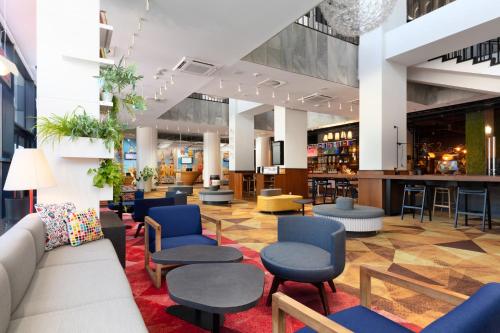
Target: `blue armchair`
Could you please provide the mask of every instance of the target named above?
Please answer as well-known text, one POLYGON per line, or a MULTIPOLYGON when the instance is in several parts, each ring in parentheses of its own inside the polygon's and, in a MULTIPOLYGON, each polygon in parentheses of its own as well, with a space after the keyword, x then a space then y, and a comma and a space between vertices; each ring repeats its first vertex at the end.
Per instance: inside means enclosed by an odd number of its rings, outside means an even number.
POLYGON ((134 210, 132 216, 134 221, 139 223, 134 237, 137 238, 141 230, 144 225, 144 220, 148 213, 149 209, 153 207, 170 206, 175 205, 175 198, 165 198, 143 199, 137 199, 137 197, 134 201, 134 210))
MULTIPOLYGON (((150 265, 150 258, 152 253, 171 248, 187 245, 216 245, 220 244, 221 238, 221 224, 220 220, 204 215, 204 219, 208 222, 212 222, 216 224, 216 240, 202 235, 202 217, 199 206, 195 205, 174 205, 176 206, 158 207, 150 208, 148 214, 145 219, 146 224, 145 237, 145 267, 157 288, 161 286, 161 270, 168 266, 156 264, 156 268, 152 269, 150 265)), ((173 198, 168 199, 173 200, 173 198)))
POLYGON ((310 283, 318 288, 325 314, 329 313, 328 301, 324 286, 324 281, 328 283, 333 292, 337 292, 332 280, 343 272, 345 264, 345 249, 346 243, 344 226, 340 223, 327 218, 303 216, 287 216, 278 218, 278 242, 270 245, 261 250, 261 259, 264 266, 274 277, 267 301, 268 306, 271 306, 272 296, 278 289, 280 284, 286 281, 292 281, 310 283))
POLYGON ((453 310, 433 322, 420 332, 425 333, 453 333, 472 332, 491 333, 499 331, 500 323, 500 283, 489 283, 483 286, 470 297, 435 286, 396 274, 365 266, 360 266, 360 285, 361 305, 349 308, 325 317, 281 293, 273 294, 273 325, 275 333, 285 333, 286 329, 285 318, 287 314, 299 319, 308 326, 297 331, 296 333, 311 333, 317 331, 323 332, 390 333, 408 333, 412 331, 371 310, 370 311, 371 288, 371 278, 375 278, 451 304, 456 306, 453 310))

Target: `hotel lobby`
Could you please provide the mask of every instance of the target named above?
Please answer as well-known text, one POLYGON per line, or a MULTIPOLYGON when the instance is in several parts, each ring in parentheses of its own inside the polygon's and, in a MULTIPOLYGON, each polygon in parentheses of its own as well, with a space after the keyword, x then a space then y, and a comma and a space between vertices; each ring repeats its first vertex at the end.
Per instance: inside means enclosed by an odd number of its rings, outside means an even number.
POLYGON ((500 132, 500 2, 484 0, 307 0, 240 1, 78 0, 68 1, 0 0, 1 183, 0 222, 0 332, 219 332, 228 333, 265 332, 282 333, 339 332, 500 332, 500 175, 496 131, 500 132))

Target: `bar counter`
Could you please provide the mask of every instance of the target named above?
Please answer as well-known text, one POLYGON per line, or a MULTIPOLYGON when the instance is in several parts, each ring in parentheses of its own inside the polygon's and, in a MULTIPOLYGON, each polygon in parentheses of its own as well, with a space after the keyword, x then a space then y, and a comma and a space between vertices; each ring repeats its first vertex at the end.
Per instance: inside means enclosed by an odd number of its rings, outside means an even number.
POLYGON ((345 179, 354 180, 358 178, 358 174, 353 174, 333 173, 309 173, 307 178, 311 178, 313 179, 318 178, 327 179, 325 178, 334 179, 345 179))

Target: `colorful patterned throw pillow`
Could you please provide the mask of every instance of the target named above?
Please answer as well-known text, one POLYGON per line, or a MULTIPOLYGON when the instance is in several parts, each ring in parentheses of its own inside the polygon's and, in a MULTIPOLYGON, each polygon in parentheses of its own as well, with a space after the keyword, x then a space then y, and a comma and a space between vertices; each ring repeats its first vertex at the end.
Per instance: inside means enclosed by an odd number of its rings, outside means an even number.
POLYGON ((91 208, 86 210, 82 212, 72 212, 67 215, 66 219, 68 234, 71 246, 78 246, 82 244, 100 239, 104 237, 99 219, 97 217, 95 209, 91 208))
POLYGON ((69 243, 67 228, 65 220, 66 215, 72 212, 76 209, 74 204, 69 202, 59 204, 36 204, 35 208, 39 216, 45 225, 46 242, 45 243, 45 250, 49 251, 55 248, 69 243))

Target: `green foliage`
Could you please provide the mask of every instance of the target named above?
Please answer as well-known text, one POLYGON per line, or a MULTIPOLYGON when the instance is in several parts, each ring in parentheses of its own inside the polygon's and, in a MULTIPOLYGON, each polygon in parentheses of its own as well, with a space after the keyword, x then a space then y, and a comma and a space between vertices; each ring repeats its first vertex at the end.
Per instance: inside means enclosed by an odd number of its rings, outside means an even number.
POLYGON ((36 126, 37 130, 37 135, 44 141, 50 139, 58 141, 63 137, 67 136, 74 140, 79 137, 98 138, 103 139, 107 149, 111 150, 113 143, 117 149, 120 147, 123 137, 121 124, 114 118, 109 117, 108 119, 101 121, 88 115, 80 105, 73 112, 60 116, 54 114, 48 117, 38 117, 36 126), (80 115, 75 112, 80 109, 84 111, 80 115))
POLYGON ((147 108, 146 103, 143 97, 136 94, 135 89, 137 82, 143 78, 143 76, 135 74, 136 69, 134 65, 132 65, 125 67, 122 64, 123 58, 117 65, 109 66, 101 68, 99 78, 103 80, 103 89, 104 91, 113 93, 113 106, 110 113, 110 116, 116 118, 122 105, 131 115, 134 115, 134 111, 145 111, 147 108), (127 87, 131 87, 131 91, 125 94, 124 98, 118 97, 127 87))
POLYGON ((467 163, 467 174, 485 174, 485 146, 484 127, 485 125, 483 112, 471 112, 466 114, 466 135, 467 163))
POLYGON ((106 185, 109 185, 113 187, 113 200, 117 202, 121 193, 121 187, 123 183, 123 175, 120 164, 110 159, 106 159, 101 161, 99 168, 92 168, 87 171, 89 175, 94 175, 93 180, 93 184, 95 187, 102 188, 106 185))
POLYGON ((151 167, 147 166, 145 167, 144 167, 142 171, 139 172, 138 176, 137 181, 143 180, 144 181, 148 181, 148 180, 156 177, 156 170, 151 167))

